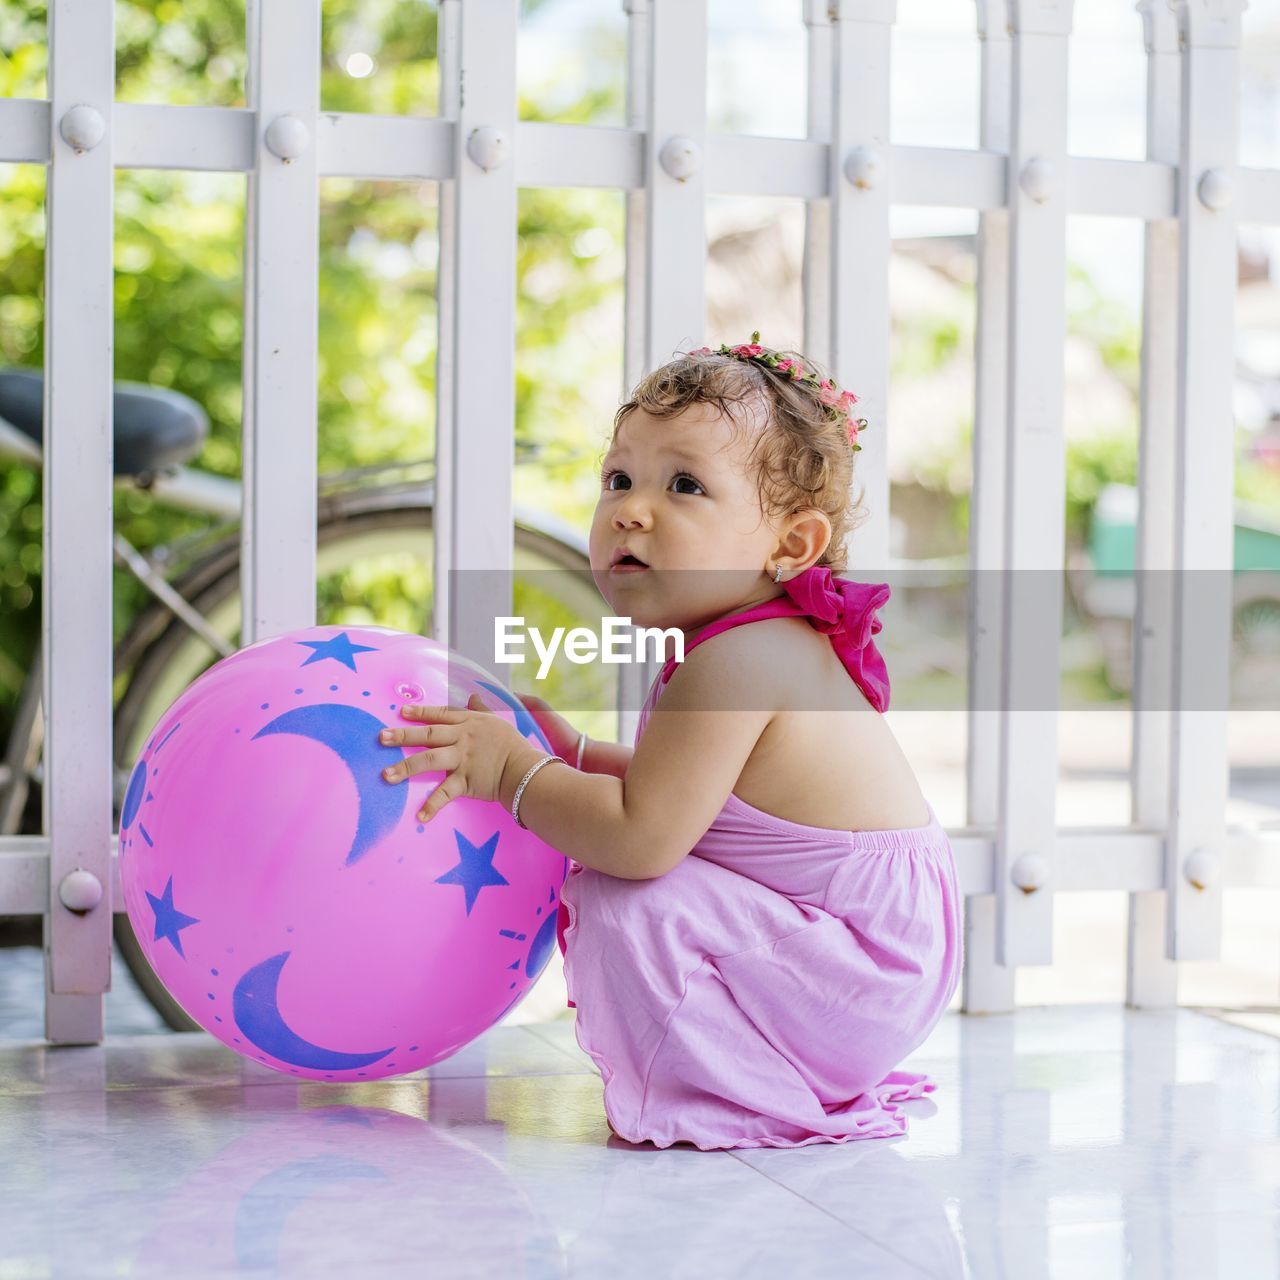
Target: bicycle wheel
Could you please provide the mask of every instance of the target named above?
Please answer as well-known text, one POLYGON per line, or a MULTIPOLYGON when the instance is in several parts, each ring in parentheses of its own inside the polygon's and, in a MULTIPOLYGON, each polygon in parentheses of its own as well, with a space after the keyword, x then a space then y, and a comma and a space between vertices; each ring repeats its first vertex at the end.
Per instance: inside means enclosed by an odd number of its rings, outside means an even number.
MULTIPOLYGON (((434 538, 429 503, 401 501, 401 506, 386 507, 375 490, 322 510, 317 541, 317 622, 355 625, 364 622, 425 634, 430 633, 431 571, 434 538)), ((212 647, 157 603, 139 616, 116 650, 116 670, 128 672, 128 682, 115 710, 114 743, 117 815, 134 763, 154 725, 182 691, 218 658, 212 647)), ((605 611, 583 545, 572 545, 551 523, 541 528, 527 515, 517 518, 514 541, 513 608, 546 635, 555 626, 597 626, 605 611)), ((173 584, 220 635, 239 646, 241 616, 238 535, 213 549, 173 584)), ((173 1031, 201 1029, 171 996, 151 968, 125 911, 117 910, 112 924, 115 941, 137 985, 173 1031)), ((573 672, 575 706, 615 707, 617 675, 605 664, 590 664, 573 672)), ((591 721, 592 736, 608 736, 617 711, 601 711, 576 718, 591 721)), ((550 677, 537 691, 555 706, 558 694, 550 677)))

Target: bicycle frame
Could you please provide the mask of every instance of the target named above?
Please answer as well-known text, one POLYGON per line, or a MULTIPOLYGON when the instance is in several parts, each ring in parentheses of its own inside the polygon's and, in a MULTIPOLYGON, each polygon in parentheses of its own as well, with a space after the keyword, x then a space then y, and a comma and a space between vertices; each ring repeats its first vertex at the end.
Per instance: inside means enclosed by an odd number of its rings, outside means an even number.
MULTIPOLYGON (((140 582, 146 591, 223 658, 235 651, 170 584, 166 576, 202 545, 224 540, 240 522, 244 490, 238 480, 179 465, 142 477, 116 476, 116 486, 146 490, 167 506, 214 516, 213 523, 187 536, 155 546, 144 555, 117 531, 113 531, 114 560, 140 582)), ((318 475, 318 523, 342 519, 356 505, 367 511, 372 503, 392 507, 410 503, 430 507, 434 498, 434 459, 412 459, 356 467, 318 475)), ((37 768, 42 736, 39 653, 24 682, 4 762, 0 764, 0 833, 13 834, 26 796, 23 780, 37 768)), ((565 543, 587 558, 587 542, 576 528, 545 513, 522 510, 516 512, 517 521, 565 543)), ((42 448, 0 416, 0 457, 42 466, 42 448)), ((551 452, 538 443, 517 442, 517 453, 527 461, 551 452)), ((595 450, 565 450, 564 459, 584 459, 595 450)))
MULTIPOLYGON (((157 546, 146 556, 117 531, 112 531, 115 562, 132 574, 148 593, 224 658, 234 650, 168 582, 161 570, 180 562, 196 545, 225 537, 241 520, 242 486, 234 479, 182 466, 143 477, 116 477, 119 487, 144 489, 169 506, 215 517, 214 523, 185 538, 157 546)), ((40 702, 40 655, 26 674, 4 763, 0 765, 0 832, 11 834, 17 827, 26 790, 21 781, 36 767, 43 735, 40 702)), ((405 485, 369 484, 374 478, 423 466, 420 461, 361 467, 319 477, 324 499, 374 488, 394 490, 402 497, 405 485)), ((43 450, 5 419, 0 416, 0 457, 42 466, 43 450)), ((321 518, 332 518, 333 513, 322 509, 321 518)))

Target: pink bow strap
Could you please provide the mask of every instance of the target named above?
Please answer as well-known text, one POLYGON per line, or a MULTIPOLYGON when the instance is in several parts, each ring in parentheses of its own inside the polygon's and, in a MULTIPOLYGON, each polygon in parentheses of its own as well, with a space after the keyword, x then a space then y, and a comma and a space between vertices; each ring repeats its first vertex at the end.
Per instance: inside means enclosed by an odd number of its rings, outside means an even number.
POLYGON ((882 620, 876 615, 891 596, 890 585, 863 583, 835 576, 828 566, 812 566, 782 584, 788 595, 808 616, 815 629, 829 636, 843 664, 877 711, 884 712, 889 704, 890 688, 887 666, 872 639, 882 628, 882 620))

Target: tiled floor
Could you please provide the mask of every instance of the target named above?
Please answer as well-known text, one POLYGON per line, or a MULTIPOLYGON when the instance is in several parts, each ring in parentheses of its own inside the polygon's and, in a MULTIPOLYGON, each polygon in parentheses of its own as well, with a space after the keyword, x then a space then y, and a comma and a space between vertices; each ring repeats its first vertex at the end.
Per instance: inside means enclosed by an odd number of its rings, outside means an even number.
POLYGON ((1245 1280, 1280 1275, 1280 1040, 1194 1011, 1136 1012, 1108 1006, 1060 1006, 980 1018, 948 1013, 927 1044, 903 1064, 934 1076, 938 1092, 907 1106, 911 1129, 906 1139, 723 1153, 633 1146, 610 1135, 601 1109, 601 1082, 566 1021, 498 1027, 447 1061, 418 1075, 348 1087, 296 1081, 236 1056, 205 1035, 162 1033, 119 969, 108 1002, 108 1039, 102 1047, 48 1048, 39 1038, 40 953, 0 949, 0 1280, 53 1277, 459 1277, 891 1277, 1132 1277, 1245 1280))

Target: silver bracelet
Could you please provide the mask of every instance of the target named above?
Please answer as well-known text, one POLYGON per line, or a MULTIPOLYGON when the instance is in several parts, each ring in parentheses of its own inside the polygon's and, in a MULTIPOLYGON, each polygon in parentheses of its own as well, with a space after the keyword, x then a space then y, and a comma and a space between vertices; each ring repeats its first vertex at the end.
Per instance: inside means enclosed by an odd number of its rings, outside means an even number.
POLYGON ((521 796, 528 783, 537 771, 548 763, 557 761, 567 763, 563 758, 557 755, 546 755, 529 769, 516 789, 511 807, 511 815, 516 824, 522 828, 528 829, 519 816, 519 804, 521 796))
POLYGON ((579 736, 576 768, 580 770, 583 768, 584 753, 587 736, 584 730, 579 736))

